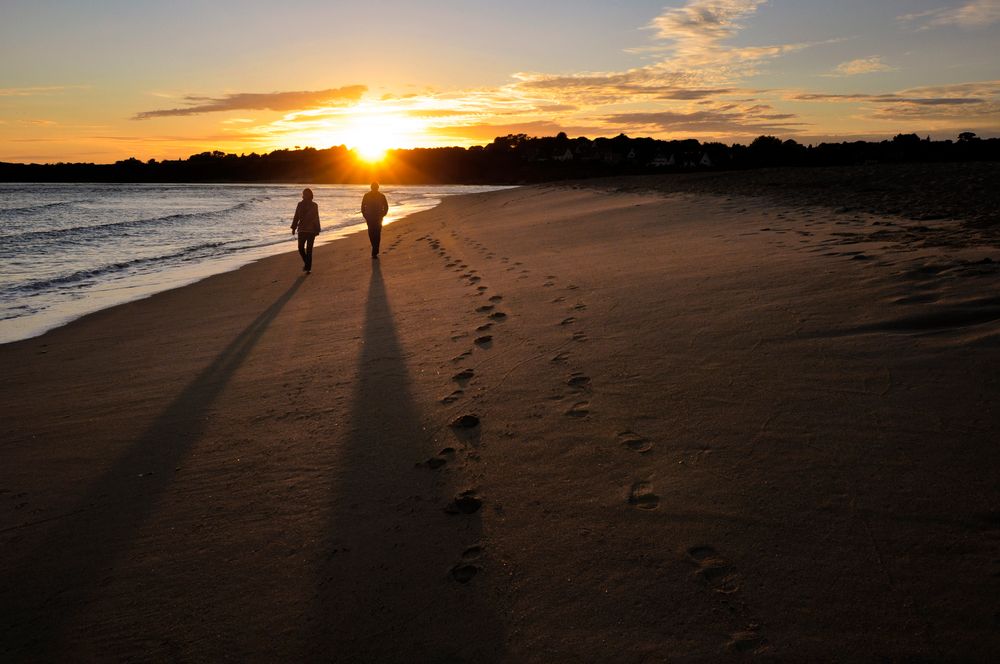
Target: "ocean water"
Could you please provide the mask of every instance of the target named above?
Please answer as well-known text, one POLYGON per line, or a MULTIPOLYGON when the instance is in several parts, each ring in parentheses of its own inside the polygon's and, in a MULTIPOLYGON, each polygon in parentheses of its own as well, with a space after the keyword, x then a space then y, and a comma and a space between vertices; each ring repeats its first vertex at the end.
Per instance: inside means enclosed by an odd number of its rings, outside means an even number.
MULTIPOLYGON (((297 250, 289 228, 303 185, 131 184, 44 184, 0 183, 0 344, 28 338, 92 312, 186 284, 276 253, 297 250)), ((359 211, 361 197, 368 187, 349 185, 312 185, 323 228, 316 244, 330 242, 365 227, 359 211)), ((446 196, 492 190, 498 187, 466 186, 387 186, 382 189, 391 204, 387 224, 418 211, 434 207, 446 196)))

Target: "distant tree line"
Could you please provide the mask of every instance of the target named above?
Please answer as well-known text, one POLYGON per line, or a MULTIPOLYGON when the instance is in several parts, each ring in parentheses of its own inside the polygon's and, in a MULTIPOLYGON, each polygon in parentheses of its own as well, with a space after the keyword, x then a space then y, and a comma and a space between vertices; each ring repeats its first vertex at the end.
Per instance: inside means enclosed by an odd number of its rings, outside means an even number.
POLYGON ((982 139, 966 131, 953 140, 934 141, 911 134, 899 134, 890 140, 825 143, 809 146, 771 136, 759 136, 748 145, 699 142, 695 139, 666 141, 650 138, 629 138, 623 134, 610 138, 569 138, 564 132, 552 137, 531 137, 521 134, 498 137, 486 146, 394 150, 378 165, 365 165, 345 146, 317 149, 279 150, 265 154, 228 154, 220 151, 204 152, 184 159, 143 161, 132 158, 109 164, 77 163, 29 164, 0 162, 0 181, 39 182, 270 182, 365 183, 373 179, 400 184, 511 184, 617 175, 716 169, 735 170, 782 166, 809 167, 882 163, 1000 161, 1000 138, 982 139))

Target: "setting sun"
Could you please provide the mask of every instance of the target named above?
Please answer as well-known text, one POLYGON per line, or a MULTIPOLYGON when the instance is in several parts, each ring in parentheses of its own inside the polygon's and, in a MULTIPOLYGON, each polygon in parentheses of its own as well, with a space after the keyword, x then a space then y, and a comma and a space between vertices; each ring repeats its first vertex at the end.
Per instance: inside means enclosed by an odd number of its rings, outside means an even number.
POLYGON ((387 148, 380 147, 377 145, 372 144, 370 145, 362 145, 356 148, 357 155, 363 160, 372 163, 381 161, 386 156, 387 148))
POLYGON ((367 162, 377 162, 382 160, 390 149, 410 146, 421 133, 423 129, 415 119, 389 112, 382 112, 369 108, 357 108, 358 113, 352 117, 341 134, 343 143, 355 150, 358 157, 367 162))

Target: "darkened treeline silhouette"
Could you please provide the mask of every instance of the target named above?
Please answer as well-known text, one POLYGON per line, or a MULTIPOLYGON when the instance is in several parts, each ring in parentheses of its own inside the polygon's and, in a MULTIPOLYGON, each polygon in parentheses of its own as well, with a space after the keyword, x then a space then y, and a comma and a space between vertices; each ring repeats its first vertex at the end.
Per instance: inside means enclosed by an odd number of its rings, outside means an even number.
POLYGON ((384 182, 402 184, 469 183, 506 184, 629 174, 717 169, 736 170, 778 166, 824 166, 913 162, 1000 161, 1000 138, 981 139, 966 131, 955 140, 932 141, 913 134, 899 134, 889 141, 829 143, 808 146, 770 136, 760 136, 747 146, 738 144, 702 143, 695 139, 667 141, 650 138, 630 138, 622 134, 612 138, 568 138, 564 132, 552 137, 532 137, 522 134, 499 137, 486 146, 392 150, 384 163, 375 167, 363 165, 348 148, 280 150, 265 154, 234 155, 218 151, 201 153, 185 159, 142 162, 134 157, 111 164, 68 163, 46 164, 0 163, 0 181, 61 182, 97 181, 130 182, 277 182, 366 183, 375 176, 384 182))

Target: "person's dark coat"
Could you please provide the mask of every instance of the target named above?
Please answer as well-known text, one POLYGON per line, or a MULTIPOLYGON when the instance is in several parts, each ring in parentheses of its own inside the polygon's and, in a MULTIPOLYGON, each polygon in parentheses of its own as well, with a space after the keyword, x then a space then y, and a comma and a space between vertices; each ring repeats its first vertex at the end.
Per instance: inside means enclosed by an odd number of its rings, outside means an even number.
POLYGON ((369 191, 363 196, 361 210, 362 214, 366 221, 371 222, 380 222, 387 215, 389 208, 386 197, 382 193, 375 191, 369 191))
POLYGON ((297 230, 299 234, 309 234, 316 235, 320 233, 321 229, 318 210, 318 205, 313 201, 302 200, 297 205, 291 228, 294 232, 297 230))

